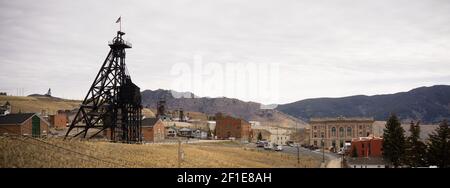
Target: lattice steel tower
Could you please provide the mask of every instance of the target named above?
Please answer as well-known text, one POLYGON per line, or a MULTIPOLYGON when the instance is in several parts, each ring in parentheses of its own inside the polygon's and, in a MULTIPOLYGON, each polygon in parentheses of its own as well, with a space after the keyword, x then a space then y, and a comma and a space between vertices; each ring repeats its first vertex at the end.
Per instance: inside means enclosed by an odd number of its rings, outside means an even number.
POLYGON ((124 32, 118 30, 116 38, 109 42, 110 50, 105 60, 87 94, 75 117, 70 125, 65 137, 71 136, 74 137, 91 138, 101 133, 105 134, 111 140, 120 142, 133 143, 142 141, 141 130, 141 120, 142 116, 141 111, 142 110, 140 88, 133 83, 126 68, 125 59, 126 54, 125 49, 133 47, 130 43, 122 39, 124 32), (71 131, 75 132, 70 135, 71 131))

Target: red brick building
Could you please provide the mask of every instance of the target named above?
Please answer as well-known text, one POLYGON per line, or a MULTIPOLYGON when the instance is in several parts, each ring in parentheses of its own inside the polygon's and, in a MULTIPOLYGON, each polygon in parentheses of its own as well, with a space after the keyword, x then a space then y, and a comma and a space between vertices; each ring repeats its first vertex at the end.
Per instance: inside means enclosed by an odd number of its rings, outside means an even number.
POLYGON ((356 157, 382 157, 382 150, 383 152, 382 146, 383 140, 382 138, 374 137, 361 137, 357 139, 353 139, 351 143, 350 153, 349 153, 351 157, 355 157, 354 154, 354 150, 356 150, 356 157))
POLYGON ((218 139, 227 139, 234 138, 237 140, 248 141, 253 137, 250 123, 244 120, 236 118, 234 118, 230 116, 224 116, 221 114, 216 114, 216 118, 215 116, 216 121, 215 134, 216 135, 218 139))
POLYGON ((63 129, 63 128, 67 127, 68 121, 69 123, 68 114, 64 111, 58 111, 58 113, 54 115, 49 115, 49 117, 48 119, 51 126, 57 129, 63 129))
POLYGON ((49 123, 36 114, 34 113, 19 113, 15 114, 0 115, 0 134, 6 134, 27 135, 36 137, 45 136, 48 134, 49 123))
POLYGON ((164 140, 165 136, 165 127, 162 121, 158 118, 146 118, 142 120, 142 129, 143 141, 148 142, 158 142, 164 140))

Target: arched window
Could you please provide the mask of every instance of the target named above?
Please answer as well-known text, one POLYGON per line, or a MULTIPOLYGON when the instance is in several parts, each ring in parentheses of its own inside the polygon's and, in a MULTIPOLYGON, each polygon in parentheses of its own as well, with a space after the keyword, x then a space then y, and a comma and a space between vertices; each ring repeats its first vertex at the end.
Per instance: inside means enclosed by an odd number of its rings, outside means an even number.
POLYGON ((343 137, 344 135, 344 128, 342 127, 339 128, 339 133, 340 137, 343 137))
POLYGON ((347 127, 347 136, 350 137, 352 136, 352 128, 351 127, 347 127))
POLYGON ((332 130, 332 136, 335 137, 336 135, 336 128, 334 127, 333 126, 331 132, 332 130))

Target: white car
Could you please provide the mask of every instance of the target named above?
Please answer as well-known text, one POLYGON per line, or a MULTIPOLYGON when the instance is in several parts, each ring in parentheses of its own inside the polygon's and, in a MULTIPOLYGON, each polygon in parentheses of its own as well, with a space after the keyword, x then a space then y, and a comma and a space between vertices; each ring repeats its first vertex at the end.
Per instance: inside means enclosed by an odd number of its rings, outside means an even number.
POLYGON ((271 144, 265 144, 264 147, 265 150, 271 150, 273 148, 269 145, 271 144))
POLYGON ((279 145, 275 147, 275 151, 282 151, 283 149, 284 148, 280 145, 279 145))

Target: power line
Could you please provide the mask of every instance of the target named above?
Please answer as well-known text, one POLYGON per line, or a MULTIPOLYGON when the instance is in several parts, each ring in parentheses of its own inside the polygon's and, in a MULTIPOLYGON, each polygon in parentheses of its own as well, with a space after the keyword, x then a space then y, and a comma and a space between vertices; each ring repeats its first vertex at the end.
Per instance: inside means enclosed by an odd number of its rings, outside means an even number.
MULTIPOLYGON (((58 149, 70 152, 87 157, 92 159, 106 163, 115 165, 123 167, 127 167, 121 164, 109 161, 104 160, 91 155, 86 154, 69 149, 63 147, 50 143, 44 141, 39 139, 28 136, 19 135, 15 134, 13 134, 13 135, 25 138, 28 138, 45 144, 49 146, 51 146, 58 149)), ((3 135, 11 138, 15 138, 14 137, 7 135, 3 135)), ((23 140, 17 139, 20 141, 25 141, 23 140)), ((30 143, 36 145, 38 144, 32 143, 30 143)), ((1 127, 0 127, 0 128, 5 129, 1 127)))
MULTIPOLYGON (((53 149, 51 148, 46 147, 43 145, 41 145, 34 143, 33 142, 21 139, 20 138, 22 137, 16 137, 18 138, 11 136, 7 135, 4 137, 9 137, 9 138, 17 140, 21 142, 37 146, 46 148, 47 149, 53 149)), ((93 162, 91 158, 91 161, 88 157, 87 159, 79 156, 74 156, 82 160, 88 161, 89 162, 93 162)), ((59 152, 54 152, 54 153, 58 154, 62 154, 59 152)), ((55 149, 57 148, 52 148, 55 149)), ((48 150, 51 151, 53 150, 48 150)))

